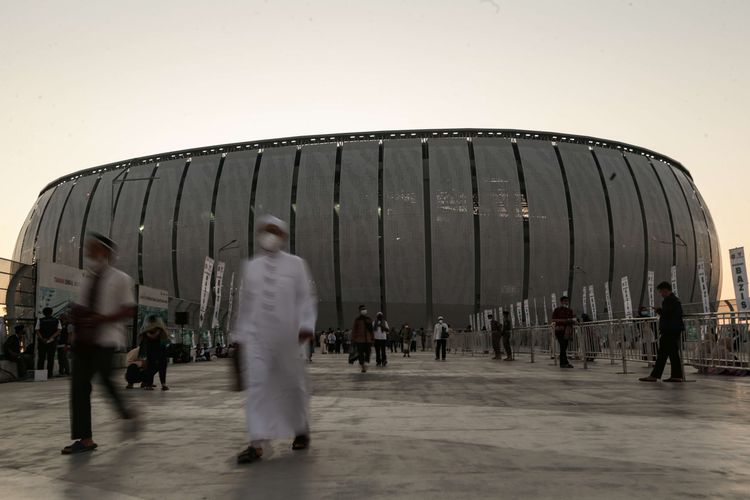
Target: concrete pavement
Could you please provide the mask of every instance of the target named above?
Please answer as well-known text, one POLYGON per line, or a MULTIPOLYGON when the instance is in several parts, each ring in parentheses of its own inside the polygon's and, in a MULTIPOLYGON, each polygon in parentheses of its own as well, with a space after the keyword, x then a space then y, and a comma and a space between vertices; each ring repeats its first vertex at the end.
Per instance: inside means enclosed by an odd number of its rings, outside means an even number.
POLYGON ((100 448, 84 456, 60 456, 59 449, 68 443, 68 381, 62 378, 43 383, 0 384, 3 449, 0 459, 0 482, 4 498, 162 499, 299 498, 367 499, 581 498, 750 498, 750 380, 692 376, 693 383, 681 385, 637 383, 647 369, 635 366, 633 375, 618 375, 619 366, 595 362, 590 369, 560 370, 545 359, 498 362, 485 357, 449 355, 448 362, 436 362, 430 353, 418 353, 408 360, 395 353, 386 369, 373 368, 365 375, 346 363, 346 355, 316 355, 310 369, 312 384, 312 449, 293 453, 288 442, 275 442, 261 463, 236 466, 235 455, 246 445, 241 394, 230 391, 230 364, 224 360, 169 367, 170 392, 131 390, 126 395, 144 410, 147 425, 137 439, 120 441, 120 422, 96 386, 94 400, 94 434, 100 448))

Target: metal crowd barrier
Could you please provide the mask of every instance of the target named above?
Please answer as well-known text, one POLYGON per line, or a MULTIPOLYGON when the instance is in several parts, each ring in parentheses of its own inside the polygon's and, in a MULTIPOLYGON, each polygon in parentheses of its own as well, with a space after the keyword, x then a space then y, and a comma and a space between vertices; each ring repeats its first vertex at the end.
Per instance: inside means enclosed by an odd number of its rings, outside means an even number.
MULTIPOLYGON (((735 313, 692 314, 684 318, 685 326, 681 346, 681 359, 684 366, 693 366, 700 373, 724 373, 737 374, 750 372, 750 313, 735 313)), ((612 364, 621 363, 623 373, 628 373, 628 364, 644 363, 651 367, 656 359, 658 347, 658 318, 637 318, 581 323, 576 325, 568 346, 569 358, 582 360, 585 369, 593 361, 608 361, 612 364)), ((557 359, 557 343, 552 325, 512 329, 511 344, 514 354, 529 354, 531 363, 541 359, 557 359)), ((492 353, 491 332, 458 332, 451 335, 448 342, 448 349, 453 353, 473 355, 492 353)))

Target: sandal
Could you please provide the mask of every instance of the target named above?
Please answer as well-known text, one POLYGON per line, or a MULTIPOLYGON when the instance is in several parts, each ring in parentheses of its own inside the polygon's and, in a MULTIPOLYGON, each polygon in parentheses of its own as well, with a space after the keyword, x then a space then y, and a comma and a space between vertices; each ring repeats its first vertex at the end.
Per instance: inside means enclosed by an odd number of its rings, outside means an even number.
POLYGON ((292 444, 292 450, 298 451, 299 450, 304 450, 308 448, 310 444, 310 439, 308 435, 302 435, 295 437, 295 438, 292 444))
POLYGON ((95 443, 88 446, 84 444, 79 440, 70 445, 65 447, 61 450, 61 454, 66 455, 77 454, 95 450, 99 446, 95 443))
POLYGON ((257 449, 251 446, 250 446, 238 455, 237 460, 237 464, 244 464, 251 463, 262 458, 262 449, 257 449))

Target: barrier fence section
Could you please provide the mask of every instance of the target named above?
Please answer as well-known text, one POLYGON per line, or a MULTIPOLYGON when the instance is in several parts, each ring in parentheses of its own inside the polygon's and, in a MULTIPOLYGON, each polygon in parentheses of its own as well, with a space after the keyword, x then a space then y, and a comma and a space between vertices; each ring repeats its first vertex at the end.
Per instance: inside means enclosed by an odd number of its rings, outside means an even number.
MULTIPOLYGON (((735 373, 750 371, 750 313, 727 312, 720 313, 689 315, 684 318, 685 328, 682 335, 681 354, 683 365, 695 367, 700 373, 735 373)), ((584 368, 588 368, 588 363, 598 360, 609 360, 611 364, 621 363, 623 373, 628 373, 628 365, 634 363, 645 363, 652 366, 656 359, 658 347, 658 319, 652 317, 581 323, 575 325, 568 347, 569 356, 583 361, 584 368)), ((552 325, 514 328, 511 334, 511 345, 514 354, 528 354, 532 363, 542 359, 555 359, 557 355, 557 343, 552 325)), ((491 333, 486 331, 476 332, 455 332, 448 340, 448 348, 452 353, 468 355, 493 354, 491 333)))

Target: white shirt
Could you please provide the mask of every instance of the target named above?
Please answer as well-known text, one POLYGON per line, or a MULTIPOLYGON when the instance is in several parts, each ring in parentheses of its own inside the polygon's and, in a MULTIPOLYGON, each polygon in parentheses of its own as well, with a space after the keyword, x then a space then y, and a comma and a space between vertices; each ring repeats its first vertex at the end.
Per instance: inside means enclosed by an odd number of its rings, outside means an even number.
POLYGON ((387 331, 389 330, 389 326, 386 320, 381 321, 382 328, 379 326, 375 327, 377 320, 373 322, 374 334, 374 339, 379 340, 387 340, 387 331))
POLYGON ((442 337, 443 329, 447 332, 451 331, 450 330, 448 326, 445 322, 441 323, 440 322, 434 325, 434 339, 439 341, 442 337))
MULTIPOLYGON (((125 273, 108 265, 103 271, 102 281, 99 285, 100 294, 96 302, 95 312, 102 315, 110 315, 118 312, 124 307, 136 307, 133 280, 125 273)), ((103 324, 97 333, 96 344, 100 346, 120 348, 126 344, 125 333, 125 321, 103 324)), ((94 276, 88 272, 79 288, 76 303, 88 307, 88 297, 94 276)))

